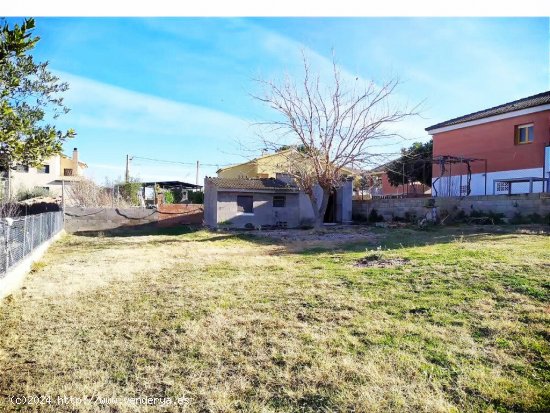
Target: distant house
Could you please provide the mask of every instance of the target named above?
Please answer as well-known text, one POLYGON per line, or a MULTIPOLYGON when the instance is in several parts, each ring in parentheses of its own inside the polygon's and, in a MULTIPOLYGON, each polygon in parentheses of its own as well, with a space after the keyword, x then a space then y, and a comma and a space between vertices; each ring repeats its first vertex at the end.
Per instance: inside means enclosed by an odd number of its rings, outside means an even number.
POLYGON ((83 173, 87 166, 85 163, 79 161, 78 149, 74 147, 72 158, 62 154, 54 156, 44 161, 42 165, 38 167, 31 167, 24 165, 17 165, 15 170, 11 170, 11 187, 14 194, 22 190, 30 190, 36 188, 41 188, 49 191, 51 195, 56 196, 61 195, 63 182, 68 185, 77 180, 82 179, 83 173))
MULTIPOLYGON (((245 163, 218 170, 218 177, 206 177, 204 187, 204 205, 206 226, 216 227, 222 224, 238 228, 251 227, 297 227, 301 225, 311 225, 314 220, 314 211, 309 197, 299 189, 291 177, 284 172, 288 171, 288 162, 299 161, 293 159, 291 149, 277 153, 260 157, 245 163)), ((351 223, 353 178, 345 174, 342 178, 342 182, 330 195, 324 219, 324 223, 351 223)), ((317 186, 315 190, 320 201, 321 189, 317 186)))
POLYGON ((362 173, 363 178, 361 183, 356 183, 354 199, 365 199, 366 196, 371 197, 383 197, 390 196, 400 197, 421 196, 430 193, 430 187, 418 182, 407 183, 396 186, 391 185, 386 170, 386 164, 385 164, 362 173))
POLYGON ((550 191, 548 180, 550 169, 550 91, 542 93, 456 118, 425 128, 433 137, 433 156, 434 160, 432 184, 434 196, 454 196, 496 194, 508 194, 550 191))
MULTIPOLYGON (((246 162, 222 168, 217 171, 217 177, 222 178, 276 178, 277 174, 284 173, 289 170, 289 164, 293 162, 301 162, 302 160, 298 152, 294 149, 287 149, 279 152, 264 155, 246 162)), ((350 168, 342 168, 342 174, 351 177, 355 176, 361 172, 350 168)))

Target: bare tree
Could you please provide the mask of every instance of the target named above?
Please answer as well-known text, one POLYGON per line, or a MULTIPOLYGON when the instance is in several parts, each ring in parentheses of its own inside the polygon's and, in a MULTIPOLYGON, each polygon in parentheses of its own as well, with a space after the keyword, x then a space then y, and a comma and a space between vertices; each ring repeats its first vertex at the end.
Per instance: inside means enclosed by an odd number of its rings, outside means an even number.
POLYGON ((412 108, 393 106, 390 99, 399 83, 398 79, 393 79, 379 86, 373 82, 360 86, 358 77, 351 86, 342 80, 341 71, 333 59, 332 76, 330 83, 323 87, 319 75, 312 75, 310 66, 305 55, 303 60, 304 76, 299 83, 287 76, 282 82, 257 79, 264 89, 262 94, 252 96, 266 104, 279 114, 279 119, 261 124, 270 127, 268 137, 264 137, 264 144, 272 150, 282 145, 273 136, 283 134, 296 149, 288 160, 289 167, 287 172, 294 177, 296 183, 310 198, 315 214, 315 227, 321 227, 331 191, 342 185, 342 168, 363 166, 380 154, 372 153, 374 147, 380 146, 382 140, 398 136, 398 133, 390 131, 387 127, 409 117, 417 115, 417 106, 412 108), (314 191, 317 184, 322 191, 314 191))
POLYGON ((0 218, 10 218, 17 217, 20 213, 20 208, 15 197, 11 196, 11 197, 8 196, 7 183, 4 179, 0 179, 0 218))

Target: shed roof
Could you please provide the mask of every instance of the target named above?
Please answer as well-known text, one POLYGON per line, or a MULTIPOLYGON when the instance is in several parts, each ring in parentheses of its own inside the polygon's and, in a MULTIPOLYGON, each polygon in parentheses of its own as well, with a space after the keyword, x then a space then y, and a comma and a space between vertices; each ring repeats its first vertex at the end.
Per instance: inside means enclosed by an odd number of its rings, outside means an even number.
POLYGON ((271 178, 248 179, 240 178, 236 179, 211 177, 206 180, 221 189, 237 189, 248 190, 277 191, 297 191, 299 187, 289 184, 286 182, 279 179, 271 178))
POLYGON ((428 131, 443 127, 450 126, 466 122, 503 114, 519 110, 543 105, 550 104, 550 91, 546 91, 541 93, 517 100, 469 114, 448 120, 428 127, 424 130, 428 131))
POLYGON ((160 188, 167 189, 181 188, 184 189, 197 189, 202 188, 202 186, 189 183, 180 181, 157 181, 155 182, 142 182, 141 184, 145 186, 149 186, 158 185, 160 188))

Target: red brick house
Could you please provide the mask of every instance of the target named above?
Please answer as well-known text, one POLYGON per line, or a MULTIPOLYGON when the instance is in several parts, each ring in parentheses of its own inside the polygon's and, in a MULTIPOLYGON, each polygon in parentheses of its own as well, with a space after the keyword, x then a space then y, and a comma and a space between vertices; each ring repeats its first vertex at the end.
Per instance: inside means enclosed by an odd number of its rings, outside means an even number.
POLYGON ((432 196, 453 196, 539 192, 549 191, 550 187, 548 181, 550 169, 550 90, 539 94, 449 120, 426 128, 427 132, 433 136, 433 156, 434 160, 432 184, 432 196))
POLYGON ((430 187, 426 186, 419 182, 409 183, 405 183, 404 185, 392 186, 385 170, 385 166, 373 169, 372 176, 377 178, 379 184, 375 191, 371 191, 373 196, 396 196, 415 197, 424 195, 426 191, 429 191, 430 187))

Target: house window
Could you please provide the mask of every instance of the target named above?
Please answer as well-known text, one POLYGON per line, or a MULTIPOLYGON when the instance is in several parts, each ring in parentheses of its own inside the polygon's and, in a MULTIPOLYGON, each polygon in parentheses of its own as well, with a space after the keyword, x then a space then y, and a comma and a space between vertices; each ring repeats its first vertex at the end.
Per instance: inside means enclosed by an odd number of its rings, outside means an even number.
POLYGON ((41 173, 48 174, 50 173, 50 169, 49 165, 46 164, 38 167, 37 168, 37 173, 41 173))
POLYGON ((237 196, 237 211, 242 213, 246 213, 253 214, 253 196, 248 196, 241 195, 237 196))
POLYGON ((496 185, 496 191, 504 191, 508 192, 509 190, 510 183, 508 182, 497 182, 496 185))
POLYGON ((528 124, 524 125, 520 125, 516 126, 515 139, 516 144, 523 144, 532 143, 534 139, 534 125, 532 124, 528 124))
POLYGON ((16 171, 18 172, 27 173, 29 172, 29 166, 27 165, 17 165, 16 167, 16 171))
POLYGON ((467 195, 468 193, 468 185, 462 185, 460 191, 462 196, 463 195, 467 195))
POLYGON ((286 196, 274 196, 273 199, 273 207, 285 207, 286 203, 286 196))
POLYGON ((73 170, 70 168, 65 168, 64 171, 64 176, 72 176, 73 174, 73 170))

